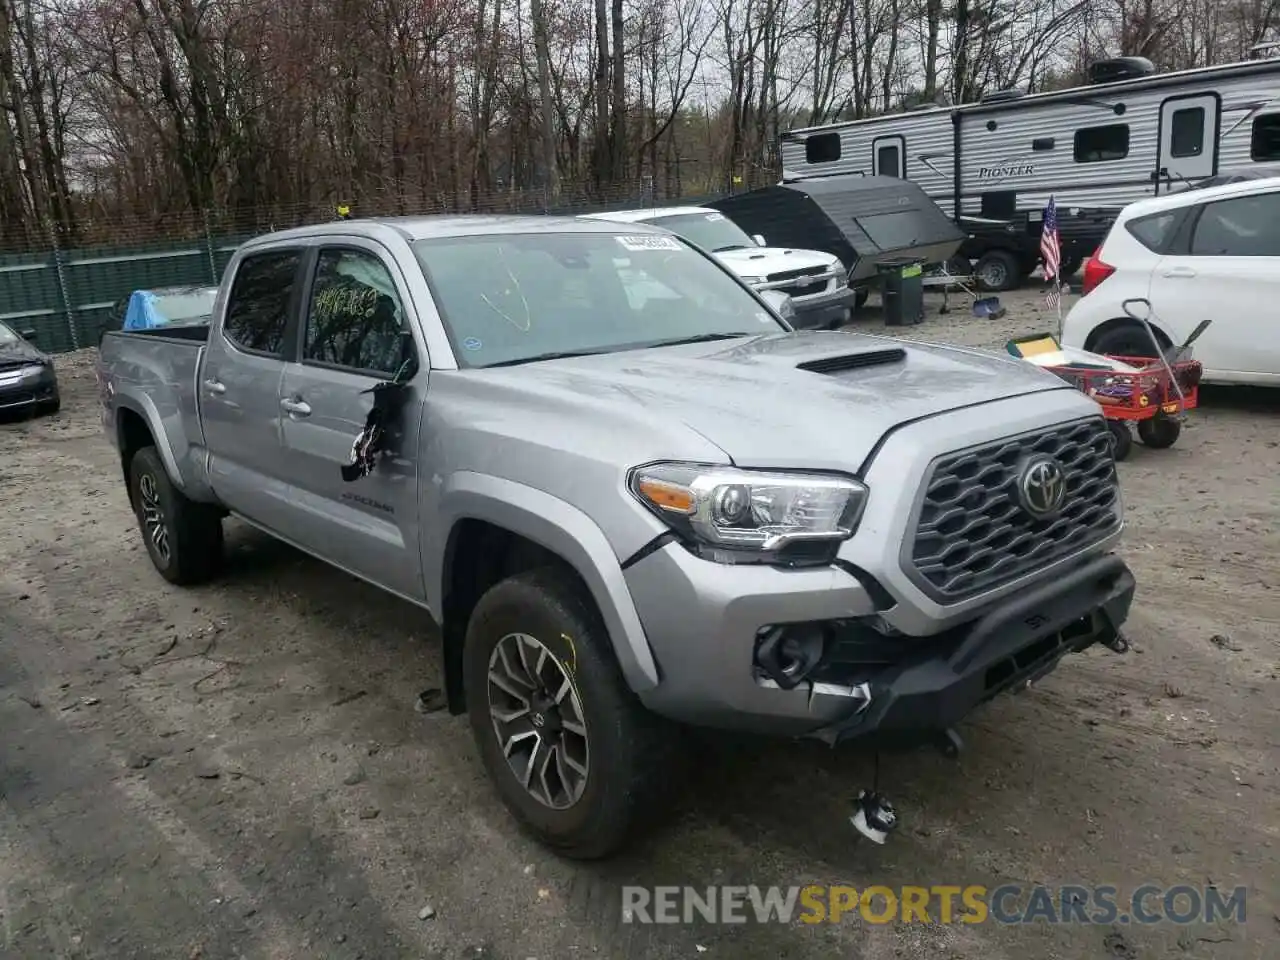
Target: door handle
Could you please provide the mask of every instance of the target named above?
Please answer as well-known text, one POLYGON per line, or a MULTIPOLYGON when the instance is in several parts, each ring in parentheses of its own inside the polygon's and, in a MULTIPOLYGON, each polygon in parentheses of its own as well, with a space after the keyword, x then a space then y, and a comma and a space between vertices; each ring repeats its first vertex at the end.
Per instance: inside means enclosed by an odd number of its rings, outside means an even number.
POLYGON ((215 379, 205 379, 204 384, 209 393, 217 395, 225 394, 226 390, 226 386, 221 382, 215 379))
POLYGON ((299 399, 294 399, 286 398, 281 400, 280 406, 292 416, 303 417, 309 416, 311 412, 311 408, 306 402, 299 399))
POLYGON ((1194 269, 1187 267, 1174 267, 1165 271, 1162 275, 1166 278, 1193 278, 1197 275, 1194 269))

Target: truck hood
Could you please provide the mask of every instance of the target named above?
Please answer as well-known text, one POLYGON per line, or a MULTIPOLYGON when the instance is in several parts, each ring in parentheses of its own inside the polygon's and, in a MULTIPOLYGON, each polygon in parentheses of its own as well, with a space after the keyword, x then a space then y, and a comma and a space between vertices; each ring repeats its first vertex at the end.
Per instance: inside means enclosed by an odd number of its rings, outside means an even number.
POLYGON ((1071 389, 1063 380, 1022 360, 990 352, 839 332, 808 331, 765 335, 711 343, 647 349, 542 362, 479 373, 501 376, 507 389, 528 395, 528 409, 588 404, 588 417, 602 417, 621 404, 620 427, 640 415, 661 427, 682 424, 717 446, 738 466, 858 471, 886 433, 898 425, 955 409, 1041 391, 1071 389))
POLYGON ((742 249, 722 251, 714 254, 724 264, 740 276, 766 276, 771 273, 787 270, 821 267, 825 268, 838 262, 838 258, 830 254, 818 251, 791 248, 751 247, 742 249))

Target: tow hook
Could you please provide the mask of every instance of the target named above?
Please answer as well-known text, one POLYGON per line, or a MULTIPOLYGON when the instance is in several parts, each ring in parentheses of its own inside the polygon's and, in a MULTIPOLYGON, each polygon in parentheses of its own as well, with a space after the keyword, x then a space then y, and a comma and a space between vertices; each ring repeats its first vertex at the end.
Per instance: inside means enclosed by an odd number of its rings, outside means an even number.
POLYGON ((849 820, 858 832, 875 843, 883 845, 886 841, 888 836, 897 827, 897 818, 891 803, 882 795, 872 791, 863 791, 859 793, 854 804, 854 814, 849 820))
POLYGON ((1122 632, 1117 629, 1111 638, 1103 641, 1105 646, 1117 654, 1123 654, 1128 652, 1130 648, 1129 644, 1122 632))

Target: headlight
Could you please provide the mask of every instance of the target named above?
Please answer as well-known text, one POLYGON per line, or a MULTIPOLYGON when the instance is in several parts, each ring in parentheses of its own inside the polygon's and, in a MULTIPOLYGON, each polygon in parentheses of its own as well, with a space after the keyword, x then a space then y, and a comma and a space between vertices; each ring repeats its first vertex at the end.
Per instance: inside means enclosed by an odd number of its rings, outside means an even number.
POLYGON ((34 379, 43 375, 46 370, 46 366, 37 364, 22 367, 19 371, 21 377, 25 379, 34 379))
POLYGON ((637 498, 676 530, 704 557, 722 562, 769 562, 779 559, 779 551, 798 543, 835 545, 853 535, 868 494, 865 485, 843 476, 760 472, 726 467, 667 462, 637 468, 631 473, 630 488, 637 498))

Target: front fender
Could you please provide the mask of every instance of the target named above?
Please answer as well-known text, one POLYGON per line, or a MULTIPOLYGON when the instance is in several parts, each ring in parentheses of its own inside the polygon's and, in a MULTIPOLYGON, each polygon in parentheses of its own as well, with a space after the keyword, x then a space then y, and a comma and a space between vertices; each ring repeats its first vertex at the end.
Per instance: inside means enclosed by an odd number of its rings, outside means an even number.
POLYGON ((440 492, 437 535, 427 539, 424 549, 424 571, 429 609, 443 610, 444 581, 448 533, 459 520, 470 519, 482 520, 518 534, 558 555, 575 569, 593 596, 610 636, 619 664, 630 687, 637 692, 655 687, 659 681, 657 667, 622 572, 620 561, 599 526, 578 508, 543 491, 516 482, 463 470, 449 476, 440 492))

